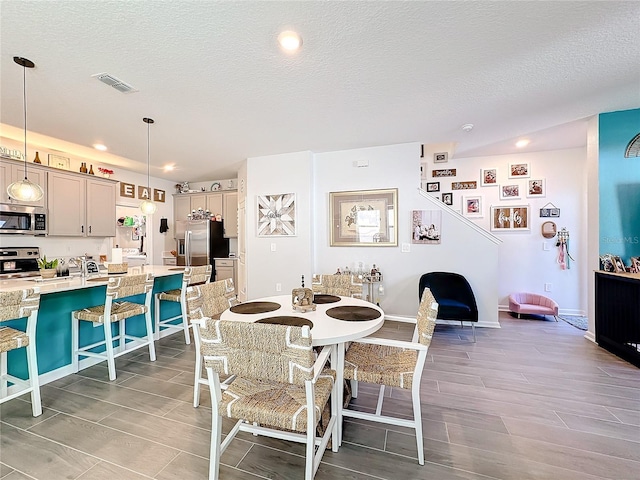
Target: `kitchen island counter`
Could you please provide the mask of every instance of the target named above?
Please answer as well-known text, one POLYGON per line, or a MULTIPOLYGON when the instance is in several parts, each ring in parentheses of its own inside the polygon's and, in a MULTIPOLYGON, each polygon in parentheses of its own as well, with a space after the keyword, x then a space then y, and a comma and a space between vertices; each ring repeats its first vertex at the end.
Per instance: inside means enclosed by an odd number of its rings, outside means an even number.
MULTIPOLYGON (((106 287, 109 277, 120 276, 116 275, 107 276, 106 272, 83 278, 79 276, 59 277, 49 280, 18 278, 0 281, 0 291, 9 291, 27 288, 38 288, 41 294, 36 333, 36 346, 41 385, 73 373, 72 360, 72 329, 71 312, 76 310, 104 304, 106 296, 106 287)), ((127 274, 153 273, 154 277, 153 293, 181 288, 183 268, 153 265, 130 267, 127 274)), ((22 348, 8 353, 8 362, 9 372, 21 378, 27 378, 26 356, 22 348)), ((81 346, 96 342, 103 337, 103 328, 95 328, 90 322, 82 322, 80 333, 81 346)), ((145 318, 141 315, 127 319, 126 331, 138 336, 143 327, 145 318)), ((175 315, 179 313, 179 304, 172 310, 173 305, 163 308, 163 316, 175 315)), ((26 319, 20 319, 3 324, 23 330, 26 319)), ((80 361, 80 368, 85 368, 96 362, 94 358, 80 361)), ((154 318, 154 302, 151 302, 152 318, 154 318)), ((114 324, 112 328, 114 333, 118 325, 114 324)))

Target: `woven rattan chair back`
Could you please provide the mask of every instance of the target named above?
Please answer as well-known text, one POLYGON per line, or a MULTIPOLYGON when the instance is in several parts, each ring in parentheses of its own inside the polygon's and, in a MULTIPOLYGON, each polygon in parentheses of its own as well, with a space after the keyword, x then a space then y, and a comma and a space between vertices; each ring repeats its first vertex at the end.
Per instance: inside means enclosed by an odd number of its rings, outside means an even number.
POLYGON ((110 277, 107 287, 107 299, 117 299, 141 294, 145 294, 153 290, 154 278, 150 272, 145 274, 133 275, 128 275, 120 277, 110 277))
POLYGON ((233 321, 208 320, 206 329, 201 329, 201 350, 204 357, 206 367, 211 367, 219 374, 227 375, 234 374, 240 377, 301 385, 313 378, 313 367, 315 360, 309 326, 302 327, 233 321))
POLYGON ((362 298, 363 283, 357 276, 348 274, 336 275, 328 274, 330 275, 314 275, 312 279, 312 288, 314 293, 344 296, 349 296, 355 298, 362 298))
POLYGON ((38 312, 40 301, 40 293, 32 289, 23 289, 14 291, 0 292, 0 322, 27 317, 34 311, 38 312))
POLYGON ((418 336, 417 341, 424 345, 429 346, 431 342, 435 328, 438 309, 438 305, 434 297, 429 288, 425 288, 421 300, 417 315, 417 323, 416 327, 418 336))
POLYGON ((189 320, 204 318, 219 318, 220 314, 232 305, 235 298, 235 291, 233 283, 230 279, 226 279, 202 285, 198 285, 188 288, 186 293, 187 309, 187 313, 189 320))
POLYGON ((186 267, 183 276, 183 287, 201 284, 209 283, 212 275, 212 265, 204 265, 202 266, 186 267))

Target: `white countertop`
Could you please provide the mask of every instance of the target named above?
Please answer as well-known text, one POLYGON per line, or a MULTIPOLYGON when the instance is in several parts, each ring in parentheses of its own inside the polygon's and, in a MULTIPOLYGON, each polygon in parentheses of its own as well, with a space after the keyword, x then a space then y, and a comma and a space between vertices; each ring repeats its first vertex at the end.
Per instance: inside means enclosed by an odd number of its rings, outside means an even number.
MULTIPOLYGON (((108 277, 105 272, 84 278, 78 275, 63 277, 56 277, 52 279, 43 280, 39 277, 23 278, 15 278, 0 281, 0 292, 18 290, 37 287, 42 294, 75 290, 104 285, 108 282, 108 277)), ((128 268, 128 274, 138 274, 151 272, 154 276, 158 277, 181 274, 185 269, 172 266, 145 265, 128 268)))

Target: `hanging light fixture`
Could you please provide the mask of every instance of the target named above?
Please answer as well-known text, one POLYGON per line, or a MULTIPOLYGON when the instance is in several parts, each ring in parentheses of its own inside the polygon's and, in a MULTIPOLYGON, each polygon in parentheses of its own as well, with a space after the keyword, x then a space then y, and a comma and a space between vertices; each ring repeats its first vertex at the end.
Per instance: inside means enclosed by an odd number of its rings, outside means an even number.
POLYGON ((38 184, 30 182, 27 177, 27 118, 26 95, 26 68, 34 68, 35 64, 31 61, 25 58, 19 57, 13 57, 14 62, 23 67, 23 101, 24 123, 24 179, 10 184, 7 188, 7 192, 10 197, 19 201, 32 202, 36 202, 43 198, 44 194, 43 190, 38 184))
MULTIPOLYGON (((148 195, 151 195, 150 182, 150 125, 154 123, 153 119, 145 117, 143 120, 147 125, 147 189, 148 195)), ((140 205, 140 209, 143 214, 149 215, 155 213, 157 207, 155 203, 150 198, 143 201, 140 205)))

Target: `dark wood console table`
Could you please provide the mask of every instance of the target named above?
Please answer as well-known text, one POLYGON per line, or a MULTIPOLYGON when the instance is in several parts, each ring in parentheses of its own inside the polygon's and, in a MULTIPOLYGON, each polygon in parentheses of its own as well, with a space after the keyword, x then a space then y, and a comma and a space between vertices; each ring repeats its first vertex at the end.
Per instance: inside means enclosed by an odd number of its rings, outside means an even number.
POLYGON ((595 325, 596 342, 602 347, 636 366, 640 368, 640 274, 611 273, 597 271, 595 275, 595 306, 596 310, 595 325))

